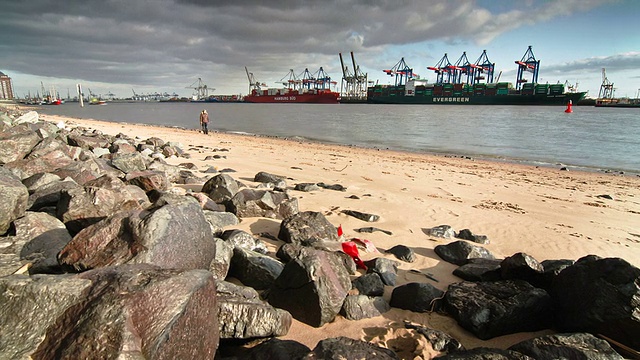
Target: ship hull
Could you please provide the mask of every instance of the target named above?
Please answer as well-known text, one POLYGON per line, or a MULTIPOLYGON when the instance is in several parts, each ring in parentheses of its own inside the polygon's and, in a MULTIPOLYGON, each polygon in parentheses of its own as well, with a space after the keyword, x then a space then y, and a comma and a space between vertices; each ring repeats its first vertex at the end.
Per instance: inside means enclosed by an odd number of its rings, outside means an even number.
POLYGON ((367 102, 375 104, 406 104, 421 105, 425 104, 442 105, 565 105, 570 101, 575 104, 584 97, 587 93, 565 93, 563 94, 550 95, 544 94, 520 94, 498 95, 468 95, 448 96, 426 95, 419 96, 391 95, 372 96, 368 97, 367 102))
POLYGON ((249 103, 305 103, 328 104, 335 104, 339 103, 339 94, 334 92, 326 92, 324 93, 310 94, 312 93, 298 94, 272 95, 248 95, 244 97, 244 102, 249 103))

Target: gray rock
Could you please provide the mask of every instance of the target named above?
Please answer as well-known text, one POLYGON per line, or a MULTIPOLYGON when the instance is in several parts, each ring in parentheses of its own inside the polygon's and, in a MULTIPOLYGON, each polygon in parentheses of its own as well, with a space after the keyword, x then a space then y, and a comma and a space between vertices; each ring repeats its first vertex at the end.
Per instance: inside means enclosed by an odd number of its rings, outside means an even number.
POLYGON ((27 208, 29 194, 27 188, 22 184, 20 180, 4 168, 0 168, 0 194, 2 195, 2 199, 0 202, 0 235, 6 233, 9 228, 11 223, 16 219, 24 215, 27 208))
POLYGON ((229 272, 234 251, 234 246, 230 243, 218 238, 214 238, 215 248, 215 255, 211 262, 209 267, 209 271, 213 274, 215 279, 220 280, 224 280, 229 272))
POLYGON ((482 247, 470 244, 465 241, 460 240, 444 245, 437 245, 434 249, 435 253, 443 259, 443 260, 460 266, 466 264, 469 260, 474 258, 495 259, 494 255, 489 251, 482 247))
POLYGON ((246 189, 242 189, 235 194, 230 201, 227 202, 227 210, 235 214, 240 218, 249 217, 265 217, 278 219, 282 219, 290 216, 298 212, 298 203, 296 198, 289 197, 286 193, 267 190, 246 189))
POLYGON ((286 180, 285 182, 286 177, 265 172, 258 172, 254 177, 254 182, 258 182, 262 183, 273 184, 274 188, 285 189, 286 187, 286 180))
POLYGON ((364 341, 343 337, 323 339, 318 343, 311 353, 304 358, 306 360, 319 359, 347 359, 352 360, 359 359, 396 360, 400 358, 392 350, 380 347, 364 341))
POLYGON ((114 154, 111 159, 111 165, 120 170, 126 174, 133 172, 145 171, 148 168, 142 155, 136 152, 134 153, 126 153, 114 154))
POLYGON ((31 130, 25 125, 16 126, 0 133, 0 164, 4 164, 22 159, 31 151, 33 147, 41 141, 41 139, 35 132, 31 130))
POLYGON ((22 180, 23 185, 27 187, 29 194, 33 194, 37 189, 41 187, 61 180, 59 176, 49 173, 38 173, 22 180))
POLYGON ((486 235, 478 235, 474 234, 468 229, 463 229, 455 235, 455 237, 466 240, 481 244, 489 244, 490 242, 487 237, 486 235))
POLYGON ((486 259, 481 259, 470 259, 469 262, 457 268, 453 272, 453 274, 467 281, 494 281, 502 279, 500 265, 503 260, 493 259, 494 260, 486 259))
POLYGON ((291 314, 284 310, 276 308, 261 300, 255 290, 222 281, 220 282, 217 290, 218 304, 219 310, 218 317, 220 337, 224 339, 246 339, 276 336, 282 336, 287 334, 292 322, 291 314))
POLYGON ((343 210, 340 212, 353 217, 354 217, 363 221, 370 222, 375 222, 379 220, 379 216, 374 214, 371 214, 353 210, 343 210))
POLYGON ((390 310, 390 306, 382 296, 372 297, 364 295, 350 295, 345 298, 340 314, 349 320, 359 320, 379 316, 390 310))
POLYGON ((223 232, 219 237, 224 240, 233 245, 234 248, 239 247, 244 249, 253 251, 264 254, 268 253, 266 246, 260 239, 257 239, 250 234, 245 231, 237 229, 231 229, 223 232))
POLYGON ((379 275, 382 281, 386 285, 391 286, 395 286, 396 284, 398 262, 389 259, 383 258, 374 258, 376 259, 369 260, 365 262, 367 269, 367 273, 375 273, 379 275))
POLYGON ((509 350, 516 351, 535 359, 600 359, 623 360, 624 358, 614 350, 608 342, 588 333, 573 333, 571 334, 555 334, 542 336, 531 339, 525 340, 508 348, 509 350))
POLYGON ((451 226, 447 225, 440 225, 432 228, 426 229, 425 228, 425 233, 430 236, 440 238, 445 238, 449 239, 455 237, 455 232, 453 228, 451 226))
POLYGON ((224 212, 204 210, 204 214, 206 219, 209 223, 214 234, 217 236, 221 235, 225 227, 236 225, 240 222, 238 218, 235 214, 228 212, 224 212))
POLYGON ((170 185, 165 173, 161 171, 153 170, 145 170, 147 171, 132 172, 128 173, 125 178, 127 183, 133 185, 138 186, 146 192, 154 190, 159 191, 166 191, 170 185))
POLYGON ((220 174, 215 176, 210 179, 203 185, 202 192, 208 194, 211 199, 217 203, 222 203, 232 199, 231 198, 239 191, 239 186, 237 181, 227 174, 220 174))
POLYGON ((505 280, 492 282, 464 282, 451 284, 445 294, 444 303, 446 311, 463 327, 482 340, 486 340, 498 336, 520 332, 541 330, 550 326, 551 298, 546 291, 533 287, 529 283, 518 280, 505 280))
POLYGON ((321 189, 314 183, 300 183, 295 185, 294 190, 305 192, 319 191, 317 190, 321 189))
POLYGON ((343 302, 351 286, 349 275, 341 263, 341 259, 332 253, 308 248, 304 250, 302 255, 287 263, 282 272, 269 290, 268 300, 271 305, 289 311, 293 317, 311 326, 319 327, 333 320, 340 310, 343 302))
POLYGON ((384 284, 380 277, 377 273, 369 273, 360 276, 352 281, 352 287, 358 290, 359 294, 363 295, 372 296, 382 296, 384 293, 384 284))
POLYGON ((270 257, 260 253, 236 247, 233 251, 234 253, 231 263, 231 267, 229 275, 236 278, 245 285, 259 290, 263 290, 270 287, 283 270, 284 265, 278 261, 270 257))
POLYGON ((337 228, 329 222, 323 214, 319 212, 309 211, 305 211, 293 215, 282 221, 279 232, 278 238, 288 243, 307 245, 311 245, 316 242, 323 241, 338 241, 337 228))

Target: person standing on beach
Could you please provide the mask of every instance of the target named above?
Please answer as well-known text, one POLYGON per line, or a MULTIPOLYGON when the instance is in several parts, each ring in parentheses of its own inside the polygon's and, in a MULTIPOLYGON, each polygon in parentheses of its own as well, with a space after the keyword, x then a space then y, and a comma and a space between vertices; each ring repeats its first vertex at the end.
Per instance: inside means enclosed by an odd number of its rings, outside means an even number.
POLYGON ((204 134, 208 134, 208 130, 209 116, 206 110, 202 110, 202 111, 200 114, 200 123, 204 134))

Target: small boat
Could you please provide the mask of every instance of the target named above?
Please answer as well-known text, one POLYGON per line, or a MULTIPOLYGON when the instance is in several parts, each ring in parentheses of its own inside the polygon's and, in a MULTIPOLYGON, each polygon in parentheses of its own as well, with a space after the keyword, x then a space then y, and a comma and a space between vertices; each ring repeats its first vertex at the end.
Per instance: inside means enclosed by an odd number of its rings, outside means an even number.
POLYGON ((92 99, 89 103, 89 105, 106 105, 107 103, 106 101, 97 99, 92 99))

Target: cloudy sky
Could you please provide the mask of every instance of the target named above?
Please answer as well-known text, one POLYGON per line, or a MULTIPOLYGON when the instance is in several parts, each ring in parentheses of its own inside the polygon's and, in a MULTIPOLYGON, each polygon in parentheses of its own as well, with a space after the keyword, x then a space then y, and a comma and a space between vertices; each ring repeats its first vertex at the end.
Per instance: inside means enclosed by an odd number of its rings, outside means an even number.
POLYGON ((640 36, 637 29, 640 1, 634 0, 319 0, 264 0, 60 0, 0 0, 0 70, 11 77, 18 97, 55 85, 64 98, 69 90, 72 97, 77 82, 97 94, 112 93, 119 97, 132 97, 132 89, 138 93, 167 92, 190 97, 199 78, 218 94, 247 94, 248 83, 245 67, 260 81, 274 87, 292 68, 297 75, 306 69, 315 73, 321 66, 338 84, 343 76, 338 53, 347 57, 353 51, 357 62, 371 80, 386 84, 394 81, 381 71, 390 68, 402 58, 423 78, 434 81, 436 75, 426 67, 436 64, 446 52, 453 63, 465 52, 473 63, 485 49, 501 76, 500 81, 516 81, 515 60, 519 60, 530 44, 541 65, 539 82, 578 82, 581 90, 597 97, 601 79, 601 69, 606 67, 608 79, 615 83, 616 95, 635 97, 640 89, 640 36))

